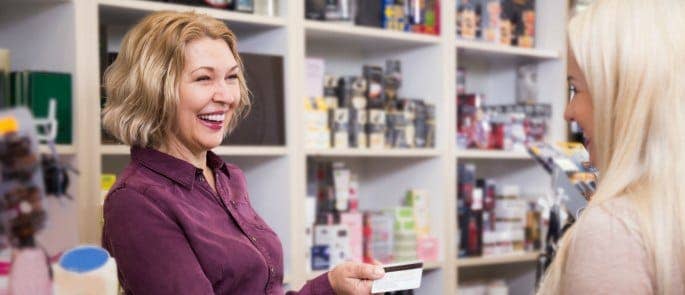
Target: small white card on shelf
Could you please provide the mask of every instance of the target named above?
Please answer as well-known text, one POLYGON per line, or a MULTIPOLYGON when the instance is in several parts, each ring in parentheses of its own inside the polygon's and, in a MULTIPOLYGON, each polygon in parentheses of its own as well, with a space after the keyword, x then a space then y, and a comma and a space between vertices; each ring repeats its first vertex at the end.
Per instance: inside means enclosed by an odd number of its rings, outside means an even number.
POLYGON ((423 261, 413 261, 409 262, 396 263, 383 266, 386 275, 382 278, 373 282, 372 287, 372 294, 403 290, 407 290, 419 288, 421 284, 423 265, 423 261))

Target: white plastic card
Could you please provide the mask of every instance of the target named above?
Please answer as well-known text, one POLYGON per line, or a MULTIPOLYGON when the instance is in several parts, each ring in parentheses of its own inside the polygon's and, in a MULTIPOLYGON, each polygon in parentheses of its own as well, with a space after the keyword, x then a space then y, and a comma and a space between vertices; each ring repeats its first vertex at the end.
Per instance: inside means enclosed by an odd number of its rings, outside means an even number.
POLYGON ((373 282, 372 287, 372 294, 381 293, 394 291, 415 289, 420 287, 421 283, 423 267, 423 262, 419 261, 413 261, 409 262, 406 262, 391 264, 383 266, 385 271, 385 276, 382 278, 373 282))

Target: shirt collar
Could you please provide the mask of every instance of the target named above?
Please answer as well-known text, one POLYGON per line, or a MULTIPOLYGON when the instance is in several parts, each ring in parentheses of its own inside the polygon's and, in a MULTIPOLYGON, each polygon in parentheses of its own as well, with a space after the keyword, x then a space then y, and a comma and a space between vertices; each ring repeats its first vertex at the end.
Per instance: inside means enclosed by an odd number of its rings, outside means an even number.
MULTIPOLYGON (((185 161, 151 148, 144 148, 133 146, 131 149, 131 158, 157 173, 162 175, 180 184, 191 190, 198 174, 202 173, 202 169, 196 167, 185 161)), ((209 168, 215 171, 220 171, 224 173, 230 178, 228 169, 223 159, 211 151, 207 151, 207 164, 209 168)))

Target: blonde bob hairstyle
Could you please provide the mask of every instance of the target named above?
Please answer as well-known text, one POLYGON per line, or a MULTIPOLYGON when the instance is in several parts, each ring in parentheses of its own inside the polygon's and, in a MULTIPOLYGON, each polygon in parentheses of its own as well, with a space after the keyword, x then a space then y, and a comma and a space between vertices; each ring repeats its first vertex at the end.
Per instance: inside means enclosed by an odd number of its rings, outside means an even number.
MULTIPOLYGON (((673 294, 673 287, 685 278, 673 276, 685 265, 683 249, 685 245, 685 187, 682 182, 685 172, 685 99, 685 80, 682 63, 685 58, 685 3, 681 0, 596 0, 589 8, 573 18, 568 26, 570 46, 587 83, 588 90, 593 100, 595 163, 600 172, 599 186, 588 207, 606 206, 608 210, 612 200, 625 197, 636 211, 636 232, 643 243, 649 261, 642 262, 654 267, 654 292, 658 294, 673 294)), ((569 242, 582 233, 575 230, 575 225, 565 235, 561 242, 554 261, 540 287, 539 294, 561 294, 563 286, 575 282, 564 282, 564 270, 569 260, 569 242)), ((622 220, 627 225, 632 220, 622 220)), ((583 222, 585 215, 577 222, 583 222)))
POLYGON ((224 40, 228 45, 239 67, 238 76, 240 92, 240 99, 228 124, 228 133, 234 129, 239 119, 246 115, 250 107, 249 94, 243 73, 243 63, 237 51, 236 35, 223 23, 209 16, 192 12, 169 12, 163 11, 147 16, 124 36, 118 57, 105 72, 104 83, 106 90, 106 104, 102 113, 103 126, 109 133, 122 142, 131 146, 150 147, 157 147, 165 141, 175 123, 176 108, 179 102, 179 83, 185 64, 185 48, 188 43, 205 37, 224 40))

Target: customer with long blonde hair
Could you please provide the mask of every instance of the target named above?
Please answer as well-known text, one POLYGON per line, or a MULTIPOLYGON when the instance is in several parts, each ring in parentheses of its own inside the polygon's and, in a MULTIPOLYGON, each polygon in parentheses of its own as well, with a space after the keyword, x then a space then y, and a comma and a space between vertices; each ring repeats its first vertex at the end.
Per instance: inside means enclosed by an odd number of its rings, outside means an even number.
POLYGON ((678 0, 597 0, 589 8, 573 18, 569 26, 569 83, 573 97, 566 110, 565 119, 577 121, 584 130, 591 160, 600 172, 598 189, 585 211, 574 226, 565 234, 553 263, 540 287, 539 294, 683 294, 683 275, 685 235, 685 189, 682 185, 685 175, 685 90, 685 76, 682 69, 685 56, 685 2, 678 0))

